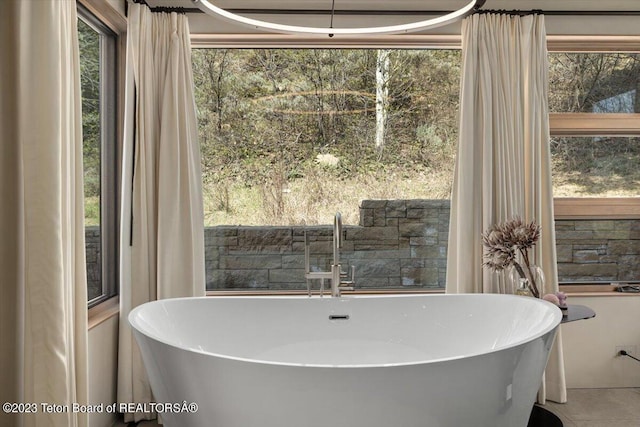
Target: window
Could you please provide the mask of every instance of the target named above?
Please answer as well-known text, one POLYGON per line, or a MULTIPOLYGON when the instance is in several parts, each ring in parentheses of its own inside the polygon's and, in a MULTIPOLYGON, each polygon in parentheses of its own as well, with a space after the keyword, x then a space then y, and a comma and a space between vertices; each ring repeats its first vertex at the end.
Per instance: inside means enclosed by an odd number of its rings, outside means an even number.
MULTIPOLYGON (((207 290, 304 290, 304 229, 311 238, 311 269, 328 270, 331 233, 332 214, 341 210, 346 223, 360 227, 346 227, 344 264, 355 264, 358 278, 368 288, 418 290, 444 287, 449 213, 449 198, 457 140, 460 54, 456 49, 245 49, 250 42, 239 40, 244 49, 194 49, 193 61, 203 163, 206 225, 207 290), (376 149, 377 119, 383 121, 383 144, 376 149), (387 99, 384 119, 376 111, 376 99, 387 99)), ((640 159, 640 55, 622 52, 598 52, 599 44, 590 39, 587 53, 554 50, 554 44, 568 51, 570 42, 552 39, 549 43, 550 121, 559 273, 561 282, 584 282, 640 280, 640 239, 640 181, 635 167, 640 159)), ((208 37, 201 44, 232 43, 208 37)), ((258 45, 270 43, 256 39, 258 45)))
POLYGON ((640 280, 640 241, 636 232, 640 227, 640 177, 637 166, 640 157, 640 54, 613 52, 597 52, 583 53, 553 52, 549 55, 550 69, 551 148, 553 181, 556 210, 556 229, 559 279, 561 283, 576 283, 623 282, 640 280))
POLYGON ((342 264, 354 265, 362 287, 393 289, 427 289, 444 287, 448 206, 457 144, 460 50, 362 49, 194 49, 193 64, 203 165, 207 255, 208 289, 305 290, 304 272, 304 232, 310 236, 311 269, 327 270, 331 252, 330 227, 336 210, 341 212, 344 223, 362 227, 346 227, 342 264))
POLYGON ((639 152, 640 120, 640 54, 602 52, 582 53, 553 52, 549 56, 549 103, 551 114, 551 148, 553 161, 554 191, 556 197, 640 197, 636 167, 639 152))
POLYGON ((85 231, 86 247, 88 299, 90 307, 116 294, 117 294, 117 243, 116 166, 116 43, 116 35, 80 4, 78 10, 78 30, 80 57, 82 100, 83 153, 85 202, 85 231))

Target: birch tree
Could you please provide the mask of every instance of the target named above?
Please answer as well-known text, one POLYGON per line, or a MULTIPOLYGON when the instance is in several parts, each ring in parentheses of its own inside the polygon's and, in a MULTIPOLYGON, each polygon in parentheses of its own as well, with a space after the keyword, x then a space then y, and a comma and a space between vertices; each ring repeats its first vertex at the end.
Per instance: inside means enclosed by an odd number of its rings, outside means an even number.
POLYGON ((390 50, 381 49, 377 51, 376 70, 376 121, 375 148, 379 156, 380 156, 384 148, 385 142, 385 129, 387 121, 389 98, 389 88, 388 86, 390 74, 390 50))

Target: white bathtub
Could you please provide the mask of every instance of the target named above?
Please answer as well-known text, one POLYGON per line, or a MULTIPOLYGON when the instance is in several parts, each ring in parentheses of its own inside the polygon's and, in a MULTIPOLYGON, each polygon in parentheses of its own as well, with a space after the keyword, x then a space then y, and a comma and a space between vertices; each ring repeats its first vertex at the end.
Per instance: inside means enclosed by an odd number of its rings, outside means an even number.
POLYGON ((156 401, 163 403, 195 402, 199 407, 196 413, 163 413, 164 424, 172 427, 525 427, 540 384, 549 351, 562 315, 558 308, 546 302, 526 297, 475 294, 471 295, 375 296, 337 298, 265 297, 217 297, 162 300, 145 304, 131 311, 129 319, 140 347, 156 401))

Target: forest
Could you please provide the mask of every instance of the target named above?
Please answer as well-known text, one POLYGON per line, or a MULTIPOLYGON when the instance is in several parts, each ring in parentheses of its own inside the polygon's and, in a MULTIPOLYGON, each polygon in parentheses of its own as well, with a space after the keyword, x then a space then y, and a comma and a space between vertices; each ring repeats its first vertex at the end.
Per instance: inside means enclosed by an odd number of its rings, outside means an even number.
MULTIPOLYGON (((329 223, 333 212, 341 211, 349 223, 357 223, 359 201, 368 198, 413 198, 446 199, 450 197, 458 135, 460 52, 456 50, 238 49, 195 49, 192 54, 203 166, 206 224, 279 225, 329 223)), ((549 106, 551 112, 640 112, 640 97, 636 96, 640 81, 640 57, 636 54, 589 54, 555 53, 549 55, 549 106)), ((551 139, 555 196, 638 196, 640 149, 639 138, 567 137, 551 139)))
POLYGON ((340 210, 351 224, 357 221, 359 201, 364 198, 447 198, 457 135, 456 121, 459 81, 459 51, 390 51, 385 61, 377 50, 221 50, 203 49, 192 52, 202 152, 207 224, 231 223, 250 224, 259 221, 272 225, 327 223, 334 212, 340 210), (376 122, 377 84, 388 90, 385 99, 386 121, 382 139, 376 122), (375 76, 381 61, 386 75, 375 76))

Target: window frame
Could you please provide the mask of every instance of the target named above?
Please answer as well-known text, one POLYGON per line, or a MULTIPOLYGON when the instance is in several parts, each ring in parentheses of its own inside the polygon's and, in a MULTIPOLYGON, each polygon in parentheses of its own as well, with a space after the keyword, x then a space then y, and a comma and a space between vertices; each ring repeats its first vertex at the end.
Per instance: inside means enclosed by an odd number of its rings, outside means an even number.
POLYGON ((118 34, 87 7, 82 3, 77 3, 78 18, 100 34, 100 169, 100 252, 102 294, 87 301, 89 309, 117 295, 119 291, 118 259, 119 211, 118 197, 119 177, 118 170, 120 122, 119 117, 119 42, 118 34))
MULTIPOLYGON (((550 136, 555 137, 575 136, 588 137, 611 136, 640 137, 640 113, 558 113, 549 112, 549 118, 550 136)), ((554 202, 555 219, 575 219, 579 220, 602 219, 640 219, 640 197, 614 197, 610 198, 600 197, 585 198, 569 197, 555 197, 554 202)), ((640 37, 634 36, 548 36, 548 53, 640 53, 640 37)))

